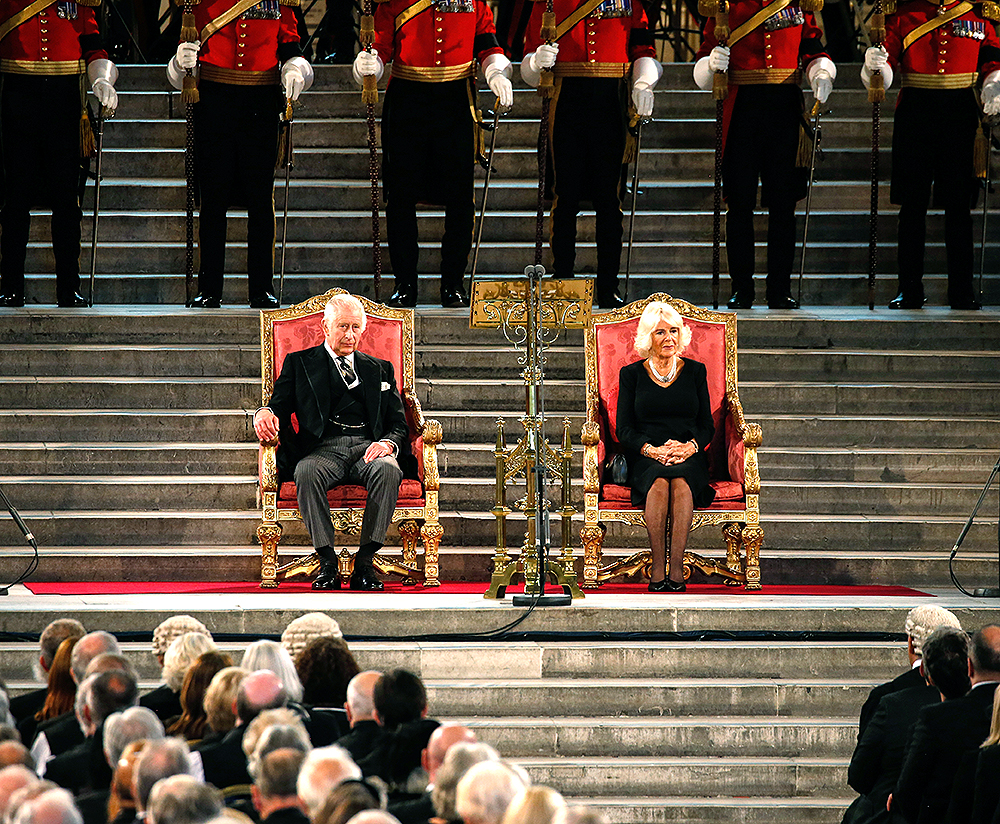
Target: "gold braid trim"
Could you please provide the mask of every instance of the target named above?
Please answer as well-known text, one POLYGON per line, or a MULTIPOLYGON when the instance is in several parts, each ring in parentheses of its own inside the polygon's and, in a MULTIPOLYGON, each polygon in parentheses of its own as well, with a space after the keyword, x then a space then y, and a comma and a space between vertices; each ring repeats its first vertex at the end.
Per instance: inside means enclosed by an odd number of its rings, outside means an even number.
POLYGON ((1000 22, 1000 4, 991 0, 986 0, 982 4, 981 14, 985 18, 993 22, 1000 22))
POLYGON ((279 0, 279 4, 281 5, 295 8, 300 7, 300 0, 279 0))

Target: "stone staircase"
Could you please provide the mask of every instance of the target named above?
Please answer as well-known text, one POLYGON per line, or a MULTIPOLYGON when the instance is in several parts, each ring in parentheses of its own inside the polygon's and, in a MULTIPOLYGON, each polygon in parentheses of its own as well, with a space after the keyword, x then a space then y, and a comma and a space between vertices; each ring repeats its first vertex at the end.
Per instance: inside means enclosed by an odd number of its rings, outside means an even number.
MULTIPOLYGON (((161 66, 122 66, 118 115, 106 124, 101 226, 96 302, 103 304, 183 303, 184 256, 183 110, 175 93, 169 93, 161 66)), ((286 302, 298 301, 335 285, 372 296, 367 146, 359 94, 347 67, 318 66, 316 83, 297 109, 293 138, 297 150, 289 203, 286 302)), ((712 181, 714 130, 711 96, 693 88, 689 64, 668 64, 656 95, 656 121, 645 129, 630 288, 632 298, 663 290, 701 304, 710 303, 712 181)), ((809 305, 862 305, 867 303, 870 107, 853 65, 845 65, 824 122, 824 153, 817 170, 803 298, 809 305)), ((522 86, 516 73, 515 108, 502 122, 478 269, 482 274, 518 272, 533 259, 537 167, 534 149, 541 104, 533 91, 522 86)), ((54 280, 47 221, 35 220, 28 256, 28 302, 51 303, 54 280)), ((884 305, 895 293, 895 208, 888 205, 888 183, 880 185, 880 278, 876 302, 884 305)), ((946 302, 941 215, 931 213, 925 283, 931 303, 946 302)), ((443 229, 443 212, 431 208, 422 214, 422 272, 437 273, 437 241, 443 229)), ((987 241, 984 290, 986 304, 1000 303, 1000 247, 994 232, 987 241)), ((245 270, 245 212, 231 215, 227 268, 236 274, 245 270)), ((595 263, 593 214, 585 212, 580 225, 578 267, 592 272, 595 263)), ((892 98, 883 108, 883 174, 888 176, 892 98)), ((228 279, 226 301, 245 304, 245 280, 235 274, 228 279)), ((421 277, 421 299, 431 304, 436 298, 437 280, 421 277)), ((758 270, 763 269, 763 231, 758 233, 758 270)), ((279 216, 285 200, 283 184, 275 192, 279 216)), ((493 102, 488 91, 480 96, 484 110, 493 102)), ((83 269, 89 271, 89 250, 84 250, 83 269)), ((729 293, 724 272, 723 297, 729 293)))

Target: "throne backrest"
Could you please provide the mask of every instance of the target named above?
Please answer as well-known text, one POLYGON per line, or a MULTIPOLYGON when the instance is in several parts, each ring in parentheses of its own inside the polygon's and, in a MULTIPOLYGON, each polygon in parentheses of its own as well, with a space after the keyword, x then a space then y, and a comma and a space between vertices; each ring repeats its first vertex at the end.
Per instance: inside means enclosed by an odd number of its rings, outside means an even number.
POLYGON ((619 449, 614 434, 621 367, 641 359, 633 348, 639 318, 649 302, 660 301, 669 303, 681 314, 692 333, 692 341, 682 355, 705 364, 715 433, 708 451, 710 478, 714 480, 734 480, 742 482, 742 477, 730 478, 732 449, 738 450, 742 459, 742 441, 737 437, 738 446, 732 442, 734 430, 726 401, 727 392, 736 390, 736 327, 734 314, 704 310, 661 293, 614 311, 595 316, 587 332, 586 351, 586 369, 588 392, 588 420, 596 420, 600 428, 599 465, 603 468, 606 458, 619 449))
MULTIPOLYGON (((336 294, 347 294, 343 289, 334 289, 286 309, 261 312, 262 403, 267 403, 287 354, 322 344, 325 335, 322 328, 323 312, 328 301, 336 294)), ((367 354, 392 363, 399 392, 414 391, 414 367, 413 310, 393 309, 358 296, 368 317, 358 350, 367 354)), ((421 480, 423 479, 422 444, 410 407, 404 403, 411 436, 411 448, 417 460, 421 480)))

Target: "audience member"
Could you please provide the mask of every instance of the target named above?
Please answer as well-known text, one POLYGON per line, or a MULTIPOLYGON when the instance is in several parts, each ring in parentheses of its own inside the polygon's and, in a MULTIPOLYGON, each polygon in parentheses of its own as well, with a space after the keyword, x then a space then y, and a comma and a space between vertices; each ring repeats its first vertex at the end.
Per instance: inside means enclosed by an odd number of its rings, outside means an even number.
POLYGON ((860 716, 858 740, 860 740, 866 726, 877 710, 880 701, 884 696, 903 689, 923 686, 925 682, 919 670, 923 643, 938 626, 950 626, 961 630, 960 621, 952 612, 936 605, 921 605, 910 610, 905 619, 904 627, 907 637, 907 653, 911 668, 890 681, 873 688, 861 709, 860 716))
POLYGON ((312 640, 301 651, 295 661, 296 670, 303 687, 303 703, 308 707, 342 708, 346 701, 348 684, 360 672, 360 668, 344 641, 338 638, 328 637, 320 637, 312 640))
POLYGON ((510 802, 528 785, 524 778, 503 761, 486 761, 474 765, 467 771, 458 784, 456 794, 456 811, 464 824, 501 824, 510 802))
POLYGON ((469 728, 456 724, 445 724, 436 728, 430 736, 427 746, 421 753, 421 764, 428 777, 428 783, 424 792, 416 799, 401 801, 389 806, 389 811, 399 819, 402 824, 425 824, 435 815, 432 795, 437 774, 443 763, 449 750, 457 744, 474 744, 476 740, 475 734, 469 728))
POLYGON ((379 810, 385 806, 385 792, 372 782, 362 779, 349 779, 333 789, 327 797, 321 809, 312 819, 312 824, 346 824, 364 810, 379 810))
POLYGON ((977 753, 973 795, 969 820, 973 824, 990 824, 1000 816, 1000 781, 997 780, 1000 775, 1000 689, 994 691, 993 709, 991 719, 990 733, 977 753))
POLYGON ((15 721, 14 717, 10 714, 9 705, 9 697, 2 679, 0 679, 0 727, 13 729, 16 731, 15 721))
POLYGON ((358 813, 345 824, 399 824, 396 818, 384 810, 374 809, 370 809, 358 813))
POLYGON ((297 794, 303 801, 305 811, 314 824, 326 798, 339 785, 345 781, 362 778, 361 771, 344 748, 335 745, 314 749, 307 755, 301 767, 297 782, 297 794))
MULTIPOLYGON (((53 621, 46 626, 39 638, 39 656, 32 665, 36 680, 48 682, 48 674, 56 654, 63 641, 70 637, 80 638, 87 632, 78 620, 65 618, 53 621)), ((10 701, 10 712, 17 723, 32 717, 41 710, 47 698, 50 687, 48 686, 24 693, 10 701)), ((30 744, 31 739, 21 736, 24 743, 30 744)))
POLYGON ((16 792, 39 781, 32 769, 22 765, 13 765, 0 769, 0 821, 4 821, 10 800, 16 792))
POLYGON ((157 783, 166 778, 178 775, 185 775, 195 779, 200 778, 192 753, 184 741, 174 738, 165 738, 158 741, 148 742, 135 763, 132 793, 136 807, 140 815, 146 812, 152 790, 157 783))
POLYGON ((223 809, 221 793, 215 788, 205 784, 187 775, 178 774, 159 780, 150 793, 146 817, 147 824, 202 824, 219 815, 223 809))
POLYGON ((8 801, 7 812, 3 824, 13 824, 21 807, 49 790, 60 789, 53 782, 42 779, 37 779, 11 793, 8 801))
POLYGON ((205 694, 204 703, 207 725, 210 732, 206 732, 199 744, 204 747, 222 739, 222 737, 236 726, 236 697, 240 684, 251 673, 243 668, 233 666, 221 670, 213 677, 205 694))
POLYGON ((251 723, 243 739, 243 750, 247 760, 247 770, 251 778, 256 778, 260 760, 270 752, 279 749, 296 749, 306 755, 312 748, 306 729, 300 717, 289 708, 262 711, 251 723))
POLYGON ((268 670, 278 676, 287 692, 289 701, 300 703, 302 699, 303 689, 291 657, 281 644, 268 640, 260 640, 250 644, 243 655, 241 666, 251 671, 268 670))
POLYGON ((0 769, 14 765, 20 765, 35 770, 35 764, 30 752, 19 740, 0 740, 0 769))
MULTIPOLYGON (((11 741, 21 742, 21 738, 15 726, 9 723, 0 722, 0 742, 11 741)), ((6 709, 6 705, 4 701, 4 697, 0 695, 0 707, 6 709)))
POLYGON ((230 656, 216 650, 202 653, 187 670, 179 695, 181 715, 168 726, 168 734, 180 736, 191 742, 200 741, 205 734, 208 723, 206 708, 206 691, 217 673, 233 665, 230 656))
POLYGON ((188 632, 174 638, 163 655, 162 682, 159 686, 142 698, 142 705, 152 710, 163 722, 165 726, 169 726, 177 720, 183 711, 180 701, 180 691, 189 668, 200 655, 206 652, 217 651, 211 636, 198 632, 188 632))
POLYGON ((348 684, 346 694, 345 709, 350 728, 350 732, 335 742, 346 749, 354 760, 358 761, 371 753, 382 734, 382 729, 375 717, 374 690, 383 673, 375 671, 364 671, 353 677, 348 684))
POLYGON ((566 808, 566 803, 562 795, 552 788, 545 786, 532 786, 524 788, 511 802, 503 818, 503 824, 552 824, 557 814, 566 808))
POLYGON ((435 772, 433 784, 430 790, 435 816, 442 821, 460 824, 461 820, 456 807, 457 786, 467 771, 476 764, 489 761, 500 761, 500 756, 494 748, 484 743, 467 744, 459 743, 450 747, 440 768, 435 772))
MULTIPOLYGON (((192 633, 199 634, 212 641, 212 635, 203 623, 188 615, 176 615, 165 620, 153 631, 152 650, 162 670, 163 683, 141 698, 141 705, 150 708, 165 724, 182 713, 178 693, 184 677, 183 672, 174 689, 168 682, 168 674, 164 669, 167 664, 166 655, 170 647, 176 639, 192 633)), ((209 647, 202 648, 188 660, 193 661, 200 653, 215 648, 214 643, 209 647)))
POLYGON ((13 820, 13 824, 82 824, 82 819, 70 793, 63 789, 56 788, 45 790, 35 797, 22 803, 13 820))
POLYGON ((148 708, 137 706, 110 715, 105 721, 103 743, 104 754, 109 765, 113 769, 120 759, 126 747, 133 742, 141 740, 152 741, 162 739, 165 735, 163 725, 155 714, 148 708))
MULTIPOLYGON (((1000 627, 989 624, 974 634, 967 669, 972 687, 967 695, 922 708, 914 727, 900 776, 890 801, 892 809, 899 812, 910 824, 939 824, 947 813, 953 789, 965 754, 977 750, 989 733, 994 693, 1000 677, 1000 627)), ((943 627, 933 632, 925 647, 925 660, 932 650, 927 648, 938 633, 951 633, 955 649, 948 648, 946 658, 959 660, 964 651, 959 646, 958 634, 953 628, 943 627)), ((953 685, 935 676, 936 664, 926 661, 933 683, 946 698, 953 685)))
POLYGON ((264 710, 283 707, 287 704, 288 696, 282 682, 275 673, 269 670, 260 670, 251 673, 242 680, 237 690, 235 705, 237 725, 220 739, 201 743, 193 748, 200 754, 206 780, 225 792, 227 788, 237 785, 249 785, 251 780, 246 768, 247 760, 243 750, 243 739, 252 720, 264 710))
POLYGON ((149 742, 145 738, 128 743, 114 766, 107 809, 106 821, 110 824, 134 824, 137 820, 137 806, 133 789, 137 761, 149 742))
POLYGON ((304 750, 288 748, 278 748, 260 756, 255 771, 255 779, 252 791, 253 804, 259 815, 261 822, 270 822, 270 824, 308 824, 309 820, 304 811, 305 805, 298 795, 296 786, 299 771, 306 754, 304 750))
POLYGON ((79 638, 71 635, 61 643, 48 667, 48 690, 42 707, 32 716, 25 719, 19 727, 23 741, 30 741, 34 739, 34 733, 39 723, 69 712, 73 707, 77 686, 71 672, 71 664, 72 652, 79 638), (33 722, 32 726, 27 722, 33 722))
POLYGON ((424 790, 428 779, 421 766, 421 754, 431 734, 439 725, 438 721, 426 718, 428 709, 424 685, 418 676, 404 669, 396 669, 378 678, 373 693, 376 720, 383 729, 383 733, 370 753, 357 762, 366 776, 378 776, 388 784, 391 798, 398 800, 405 796, 416 797, 424 790))
POLYGON ((112 670, 88 676, 78 690, 75 709, 85 739, 83 743, 55 757, 45 765, 44 776, 74 793, 109 787, 112 774, 103 749, 103 733, 106 720, 114 713, 135 705, 138 698, 137 681, 131 674, 121 670, 112 670))
POLYGON ((343 634, 336 620, 324 613, 318 612, 312 612, 301 616, 291 621, 282 633, 281 638, 282 644, 293 660, 297 663, 299 656, 308 644, 319 638, 328 638, 343 640, 343 634))

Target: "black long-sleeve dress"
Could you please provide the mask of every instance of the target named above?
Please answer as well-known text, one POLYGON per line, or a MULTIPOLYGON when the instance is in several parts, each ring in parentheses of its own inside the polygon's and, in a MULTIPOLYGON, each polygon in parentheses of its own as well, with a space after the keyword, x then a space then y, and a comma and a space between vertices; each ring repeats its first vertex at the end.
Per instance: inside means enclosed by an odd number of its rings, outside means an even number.
POLYGON ((671 385, 664 387, 655 383, 646 371, 643 360, 630 364, 620 369, 616 424, 616 436, 628 460, 632 505, 643 506, 649 489, 657 478, 685 478, 691 490, 695 506, 702 509, 711 503, 715 495, 709 484, 708 460, 705 450, 714 435, 707 381, 707 370, 703 363, 682 357, 684 365, 671 385), (640 454, 643 444, 659 446, 671 439, 682 441, 695 440, 699 449, 692 457, 678 464, 666 465, 640 454))

